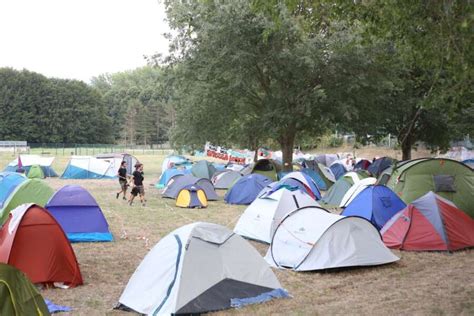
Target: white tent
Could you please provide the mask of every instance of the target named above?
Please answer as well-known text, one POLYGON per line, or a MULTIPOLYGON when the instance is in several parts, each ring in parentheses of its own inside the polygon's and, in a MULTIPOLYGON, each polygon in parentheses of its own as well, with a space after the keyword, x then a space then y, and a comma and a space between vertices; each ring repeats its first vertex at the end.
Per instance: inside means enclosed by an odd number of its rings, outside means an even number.
POLYGON ((134 156, 127 154, 115 154, 102 154, 95 157, 89 156, 72 156, 66 168, 61 177, 64 179, 109 179, 117 177, 118 170, 122 161, 127 162, 127 173, 131 174, 134 169, 134 165, 139 161, 134 156))
POLYGON ((119 303, 139 313, 151 315, 204 313, 231 307, 231 299, 253 297, 281 288, 280 284, 271 269, 255 248, 242 238, 226 228, 215 224, 201 222, 187 225, 172 232, 162 239, 146 256, 135 271, 120 298, 119 303))
POLYGON ((275 267, 291 269, 298 271, 305 271, 357 266, 369 266, 389 263, 399 260, 383 243, 377 229, 367 220, 357 217, 346 217, 329 213, 318 207, 305 207, 288 214, 280 223, 273 236, 271 244, 265 258, 269 264, 275 267))
POLYGON ((317 202, 308 195, 299 190, 293 191, 289 191, 284 187, 269 195, 264 194, 253 202, 248 207, 239 219, 234 229, 234 232, 247 238, 269 243, 276 227, 284 216, 288 213, 293 211, 301 207, 312 206, 320 206, 317 202))
POLYGON ((18 163, 21 162, 21 166, 27 173, 32 165, 39 165, 43 171, 44 175, 47 177, 56 177, 57 175, 55 171, 53 170, 52 165, 54 161, 55 157, 45 157, 37 155, 19 155, 19 157, 10 162, 5 169, 7 171, 16 172, 19 167, 18 163))
POLYGON ((367 187, 371 185, 373 185, 377 182, 377 178, 369 177, 358 181, 353 184, 345 194, 343 197, 339 206, 341 207, 345 207, 361 192, 367 187))

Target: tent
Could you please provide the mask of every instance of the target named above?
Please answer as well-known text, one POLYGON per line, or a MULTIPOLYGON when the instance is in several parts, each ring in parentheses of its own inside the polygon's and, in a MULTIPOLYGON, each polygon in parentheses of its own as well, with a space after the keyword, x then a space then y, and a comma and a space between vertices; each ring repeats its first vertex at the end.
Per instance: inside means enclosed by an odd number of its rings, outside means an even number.
POLYGON ((216 190, 217 189, 228 189, 232 187, 242 176, 239 172, 231 170, 227 170, 215 174, 212 179, 212 182, 216 190))
POLYGON ((109 230, 108 224, 98 204, 94 198, 87 190, 80 186, 76 185, 66 185, 57 191, 49 200, 45 207, 53 216, 60 225, 66 234, 70 242, 91 242, 112 241, 113 237, 109 230))
POLYGON ((176 206, 186 208, 206 208, 208 204, 207 201, 206 195, 203 189, 198 185, 189 185, 181 189, 176 199, 176 206))
POLYGON ((453 202, 459 208, 474 218, 474 170, 462 163, 454 160, 435 158, 413 160, 402 164, 397 164, 394 168, 391 176, 387 184, 406 204, 410 203, 430 191, 432 191, 441 196, 453 202))
POLYGON ((362 217, 368 220, 379 230, 383 227, 384 224, 398 212, 406 207, 406 205, 393 191, 386 187, 381 185, 373 185, 367 187, 350 202, 341 214, 344 216, 357 216, 362 217))
POLYGON ((177 166, 181 166, 185 167, 187 166, 191 166, 191 162, 186 158, 184 156, 174 155, 170 155, 165 158, 162 164, 162 168, 161 170, 162 174, 168 169, 173 168, 177 166))
POLYGON ((376 178, 370 177, 369 178, 365 178, 355 182, 354 183, 344 195, 340 202, 339 207, 343 208, 347 206, 355 198, 366 188, 375 184, 377 180, 376 178))
POLYGON ((321 208, 312 206, 298 209, 286 215, 276 228, 269 248, 265 258, 270 265, 280 268, 292 269, 296 271, 306 271, 346 267, 379 265, 393 262, 399 260, 383 243, 377 229, 366 220, 359 217, 348 217, 332 214, 321 208))
POLYGON ((205 178, 209 180, 210 180, 216 171, 217 171, 213 164, 205 160, 201 160, 193 164, 191 168, 191 173, 196 177, 201 178, 205 178))
POLYGON ((204 191, 208 200, 218 200, 218 196, 214 189, 214 188, 210 180, 202 178, 197 178, 190 174, 183 175, 177 175, 171 178, 168 184, 162 192, 162 197, 176 199, 181 189, 189 185, 199 185, 204 191))
POLYGON ((229 189, 225 195, 224 199, 227 204, 231 204, 246 205, 252 203, 256 199, 258 195, 265 187, 271 183, 270 179, 260 174, 250 174, 241 178, 229 189))
POLYGON ((12 172, 0 172, 0 209, 2 208, 5 201, 18 185, 27 180, 27 178, 23 175, 18 173, 12 172))
POLYGON ((236 299, 253 298, 257 296, 280 288, 281 286, 273 272, 257 251, 248 242, 225 227, 215 224, 199 222, 187 225, 172 232, 160 240, 146 256, 140 264, 130 279, 119 300, 120 306, 131 309, 139 313, 151 315, 188 314, 198 314, 230 308, 236 299))
POLYGON ((461 162, 465 163, 464 164, 468 166, 472 169, 474 169, 474 159, 468 159, 461 162))
POLYGON ((315 156, 314 160, 318 163, 328 167, 333 164, 333 163, 339 159, 339 156, 336 154, 323 154, 315 156))
POLYGON ((64 179, 111 179, 117 177, 118 170, 122 161, 127 161, 127 173, 132 175, 135 165, 138 161, 134 156, 127 154, 102 154, 95 157, 89 156, 72 156, 66 168, 61 177, 64 179))
POLYGON ((336 182, 328 191, 321 201, 324 204, 334 206, 339 206, 343 200, 346 194, 351 188, 354 184, 365 178, 365 176, 363 173, 353 172, 349 172, 338 180, 336 182))
POLYGON ((14 209, 0 231, 0 262, 9 264, 24 272, 33 283, 51 284, 55 282, 61 282, 72 287, 83 284, 81 273, 74 252, 63 231, 60 226, 51 214, 41 206, 33 204, 25 204, 14 209))
POLYGON ((22 204, 29 203, 34 203, 39 205, 44 206, 53 194, 54 190, 50 187, 48 185, 45 181, 37 179, 27 179, 17 186, 10 194, 3 204, 2 208, 0 211, 0 224, 4 223, 6 220, 10 211, 22 204))
POLYGON ((44 173, 42 169, 39 165, 32 165, 27 173, 27 177, 31 179, 35 178, 38 179, 44 179, 45 177, 44 173))
POLYGON ((269 159, 259 159, 254 165, 252 171, 252 173, 256 173, 264 176, 274 181, 278 181, 278 172, 280 172, 281 168, 280 164, 277 162, 273 160, 269 159))
POLYGON ((21 271, 9 265, 0 263, 0 315, 18 315, 45 316, 50 314, 43 298, 36 288, 21 271))
POLYGON ((368 169, 371 164, 371 162, 369 160, 365 159, 360 159, 354 166, 353 170, 355 171, 360 170, 368 170, 368 169))
MULTIPOLYGON (((324 190, 328 190, 334 183, 336 181, 334 176, 331 170, 327 167, 322 164, 318 164, 316 161, 312 160, 307 160, 303 161, 302 165, 304 169, 303 170, 306 168, 311 170, 318 174, 320 178, 324 181, 326 189, 324 190)), ((323 186, 319 186, 320 189, 324 191, 323 186)))
POLYGON ((240 217, 234 229, 234 232, 244 237, 255 240, 270 243, 271 239, 276 227, 285 215, 301 207, 312 206, 320 206, 316 201, 305 193, 299 190, 291 191, 285 188, 283 188, 269 195, 265 194, 257 198, 251 203, 240 217))
POLYGON ((330 169, 332 172, 336 180, 336 181, 346 173, 347 171, 343 164, 342 164, 338 162, 333 162, 335 163, 331 164, 330 169))
POLYGON ((377 178, 378 178, 381 173, 395 163, 395 160, 389 157, 384 157, 377 159, 372 162, 372 164, 367 169, 371 175, 377 178))
POLYGON ((191 174, 191 170, 190 169, 182 168, 169 168, 164 171, 160 177, 159 181, 154 186, 160 189, 165 188, 168 183, 170 179, 176 175, 180 174, 182 175, 187 174, 191 174))
MULTIPOLYGON (((319 190, 317 185, 310 176, 305 173, 296 171, 297 172, 291 172, 284 176, 279 182, 279 183, 283 185, 287 184, 287 181, 290 180, 296 181, 300 183, 303 187, 305 192, 314 199, 317 200, 321 199, 321 194, 319 190)), ((291 187, 291 181, 289 184, 291 187)))
POLYGON ((302 168, 301 171, 302 172, 309 176, 314 182, 317 186, 320 191, 326 191, 328 188, 322 177, 321 178, 320 174, 313 170, 309 168, 302 168))
POLYGON ((8 164, 4 171, 15 172, 19 169, 23 169, 27 174, 32 165, 39 165, 43 172, 44 176, 49 177, 57 177, 58 175, 52 167, 55 157, 44 157, 37 155, 18 155, 20 156, 8 164))
POLYGON ((401 211, 391 218, 381 230, 384 242, 388 247, 405 250, 423 251, 436 250, 434 251, 445 250, 452 251, 470 247, 474 247, 474 220, 460 210, 450 201, 432 192, 428 193, 414 201, 401 211))

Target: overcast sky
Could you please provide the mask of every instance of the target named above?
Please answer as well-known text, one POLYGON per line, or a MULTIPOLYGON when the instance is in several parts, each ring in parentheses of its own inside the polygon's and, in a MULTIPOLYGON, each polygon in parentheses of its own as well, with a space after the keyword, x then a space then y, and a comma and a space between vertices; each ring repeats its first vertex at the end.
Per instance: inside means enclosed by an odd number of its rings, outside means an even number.
POLYGON ((165 15, 162 3, 157 0, 0 0, 0 67, 25 68, 51 77, 79 79, 88 82, 91 77, 104 73, 110 73, 133 69, 147 64, 142 55, 151 55, 157 52, 166 54, 168 50, 168 42, 162 34, 169 31, 168 26, 164 20, 165 15))

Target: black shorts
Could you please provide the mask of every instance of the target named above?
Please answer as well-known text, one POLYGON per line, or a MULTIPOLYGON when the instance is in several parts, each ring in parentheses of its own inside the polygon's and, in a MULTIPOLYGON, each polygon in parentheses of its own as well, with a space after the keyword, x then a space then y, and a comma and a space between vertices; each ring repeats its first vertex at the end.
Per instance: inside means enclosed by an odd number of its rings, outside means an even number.
POLYGON ((144 190, 144 186, 142 185, 140 186, 136 186, 132 188, 131 193, 133 196, 137 196, 138 194, 143 195, 145 193, 144 190))

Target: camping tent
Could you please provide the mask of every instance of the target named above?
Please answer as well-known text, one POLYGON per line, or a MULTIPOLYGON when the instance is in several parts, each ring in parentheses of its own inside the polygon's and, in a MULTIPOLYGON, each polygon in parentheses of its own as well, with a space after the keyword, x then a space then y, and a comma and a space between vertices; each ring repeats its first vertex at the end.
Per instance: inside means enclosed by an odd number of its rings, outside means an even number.
POLYGON ((338 180, 336 182, 328 191, 321 201, 324 204, 334 206, 340 206, 346 194, 351 188, 353 185, 366 177, 365 173, 353 172, 349 172, 338 180))
POLYGON ((213 164, 205 160, 201 160, 193 164, 191 168, 191 173, 196 177, 201 178, 205 178, 210 180, 216 171, 217 171, 213 164))
POLYGON ((225 227, 219 225, 201 222, 187 225, 172 232, 160 240, 146 256, 133 274, 119 300, 120 304, 139 313, 151 315, 188 314, 198 314, 230 308, 232 299, 252 298, 281 287, 276 277, 267 264, 260 255, 248 242, 225 227))
POLYGON ((311 177, 311 178, 316 184, 319 190, 324 191, 326 191, 328 188, 325 182, 321 176, 320 175, 320 174, 313 170, 309 168, 302 168, 301 171, 311 177))
POLYGON ((343 164, 342 164, 337 161, 332 164, 331 163, 330 169, 332 172, 336 180, 336 181, 346 173, 347 171, 343 164))
POLYGON ((296 271, 306 271, 345 267, 379 265, 393 262, 400 259, 393 254, 384 245, 377 229, 366 220, 358 217, 346 217, 329 213, 321 208, 312 206, 298 209, 286 215, 279 224, 276 229, 269 248, 265 258, 269 264, 276 267, 292 269, 296 271))
POLYGON ((208 204, 206 196, 204 190, 198 185, 188 185, 181 189, 176 199, 176 206, 186 208, 206 208, 208 204))
POLYGON ((336 181, 334 176, 331 170, 327 167, 322 164, 318 164, 316 161, 312 160, 306 160, 304 161, 303 161, 302 165, 304 169, 303 170, 306 168, 312 170, 319 175, 320 178, 324 181, 326 189, 323 189, 323 185, 318 187, 322 190, 328 190, 334 183, 336 181))
MULTIPOLYGON (((314 199, 317 200, 321 199, 321 194, 319 190, 317 185, 309 175, 305 173, 297 171, 294 172, 291 172, 284 176, 279 182, 279 183, 283 185, 287 184, 288 179, 289 180, 291 180, 299 182, 303 187, 305 192, 314 199)), ((291 186, 291 182, 289 183, 289 186, 291 186)))
POLYGON ((50 314, 43 298, 36 288, 21 271, 9 265, 0 263, 0 315, 17 315, 46 316, 50 314))
POLYGON ((420 251, 433 250, 445 250, 452 251, 470 247, 474 247, 474 220, 460 210, 450 201, 439 196, 432 192, 428 193, 414 201, 388 221, 381 231, 385 244, 391 248, 420 251))
POLYGON ((461 162, 465 163, 464 164, 468 166, 472 169, 474 169, 474 159, 468 159, 461 162))
POLYGON ((373 185, 367 187, 350 202, 341 214, 344 216, 359 216, 369 220, 379 231, 387 221, 398 212, 406 207, 406 205, 393 191, 386 187, 381 185, 373 185))
POLYGON ((256 199, 258 195, 265 187, 271 183, 270 179, 260 174, 250 174, 241 178, 229 189, 225 195, 224 199, 226 203, 231 204, 246 205, 252 203, 256 199))
POLYGON ((81 273, 74 252, 63 231, 60 226, 51 214, 42 207, 34 204, 25 204, 14 209, 0 231, 0 262, 7 263, 14 266, 24 272, 33 283, 38 283, 51 284, 55 282, 61 282, 71 286, 79 285, 83 283, 81 273))
POLYGON ((27 180, 27 178, 23 175, 18 173, 12 172, 0 172, 0 209, 2 208, 5 201, 18 185, 27 180))
POLYGON ((378 178, 381 173, 386 169, 393 165, 395 161, 392 158, 388 157, 382 157, 378 159, 372 162, 372 163, 367 169, 372 176, 378 178))
POLYGON ((371 162, 369 160, 365 159, 360 159, 354 166, 353 170, 355 171, 360 170, 367 170, 371 164, 371 162))
POLYGON ((247 238, 269 243, 276 227, 285 215, 301 207, 312 206, 320 206, 316 201, 305 193, 299 190, 291 191, 285 188, 283 188, 269 195, 265 194, 254 200, 240 217, 234 229, 235 233, 247 238))
POLYGON ((369 186, 373 185, 376 183, 377 179, 372 177, 368 177, 354 182, 354 183, 344 195, 340 202, 339 207, 344 208, 366 188, 369 186))
POLYGON ((191 173, 191 169, 181 168, 169 168, 164 171, 160 177, 158 183, 154 186, 160 189, 165 188, 168 183, 170 179, 176 175, 180 174, 182 175, 191 173))
POLYGON ((318 163, 328 167, 333 163, 339 159, 339 156, 336 154, 323 154, 315 156, 314 160, 318 163))
POLYGON ((474 218, 474 170, 458 161, 448 159, 432 158, 426 159, 419 159, 396 165, 387 184, 405 203, 410 203, 430 191, 432 191, 441 196, 454 202, 456 206, 474 218))
POLYGON ((101 209, 92 195, 87 190, 80 186, 76 185, 66 185, 60 189, 53 195, 45 206, 61 226, 68 238, 72 242, 84 242, 107 241, 112 241, 113 237, 109 230, 108 224, 103 214, 101 209))
POLYGON ((27 174, 32 165, 39 165, 43 171, 43 174, 47 177, 56 177, 58 176, 52 167, 55 157, 44 157, 37 155, 18 155, 20 156, 8 164, 4 171, 15 172, 19 169, 23 169, 27 174))
POLYGON ((96 155, 95 159, 96 158, 104 161, 110 163, 111 167, 114 171, 116 176, 116 174, 117 174, 121 164, 123 160, 124 161, 126 162, 127 170, 127 174, 131 175, 135 169, 135 165, 139 162, 137 158, 127 153, 108 153, 106 154, 102 154, 96 155))
POLYGON ((44 179, 45 177, 44 173, 42 169, 39 165, 32 165, 28 171, 27 173, 27 177, 31 179, 35 178, 40 179, 44 179))
POLYGON ((231 170, 227 170, 214 174, 214 175, 212 179, 212 182, 216 190, 217 189, 228 189, 232 187, 242 176, 239 172, 231 170))
POLYGON ((173 168, 177 166, 182 166, 186 168, 187 170, 186 166, 191 166, 191 162, 186 158, 184 156, 174 155, 170 155, 165 158, 162 164, 162 168, 161 170, 162 174, 168 169, 173 168))
POLYGON ((278 181, 278 173, 280 172, 281 168, 280 164, 277 162, 273 160, 269 159, 259 159, 253 166, 252 173, 256 173, 267 177, 274 181, 278 181))
POLYGON ((194 177, 193 175, 189 174, 183 175, 176 175, 172 177, 165 188, 162 192, 162 197, 176 199, 181 189, 189 185, 199 185, 204 191, 208 200, 218 200, 218 196, 214 189, 212 183, 207 179, 194 177))
POLYGON ((29 203, 35 203, 41 206, 45 205, 54 192, 54 190, 48 186, 47 182, 37 179, 27 179, 18 185, 10 194, 3 204, 2 208, 0 211, 0 224, 4 223, 8 216, 9 212, 18 206, 22 204, 29 203))
POLYGON ((135 165, 138 161, 134 156, 127 154, 102 154, 95 157, 89 156, 72 156, 66 168, 61 177, 64 179, 111 179, 117 177, 118 170, 122 161, 127 161, 127 173, 132 174, 135 165))

